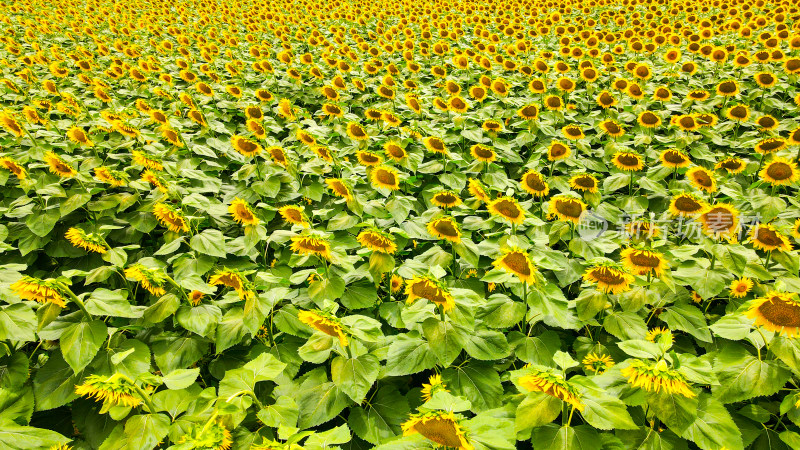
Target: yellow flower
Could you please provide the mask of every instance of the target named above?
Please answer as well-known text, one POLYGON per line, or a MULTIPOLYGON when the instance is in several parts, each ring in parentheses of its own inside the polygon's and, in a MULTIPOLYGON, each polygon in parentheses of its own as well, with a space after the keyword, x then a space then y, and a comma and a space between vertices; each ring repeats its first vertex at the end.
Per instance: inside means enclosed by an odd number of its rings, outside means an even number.
POLYGON ((525 106, 518 110, 517 115, 522 118, 526 120, 533 120, 537 119, 539 112, 539 107, 533 104, 530 104, 525 106))
POLYGON ((580 126, 574 125, 565 125, 561 130, 564 137, 569 140, 579 140, 584 138, 585 136, 580 126))
POLYGON ((357 239, 362 246, 370 250, 388 254, 393 254, 397 251, 397 246, 392 236, 375 228, 370 228, 360 232, 357 239))
POLYGON ((479 180, 471 177, 468 181, 468 190, 472 197, 480 201, 485 202, 489 200, 489 196, 486 191, 485 187, 483 185, 479 180))
POLYGON ((156 217, 163 226, 176 233, 187 232, 190 230, 187 219, 184 216, 182 212, 164 203, 159 203, 154 204, 153 212, 156 217))
POLYGON ((628 367, 621 370, 621 374, 628 379, 628 383, 637 388, 642 388, 647 391, 654 392, 658 392, 663 391, 668 394, 676 394, 684 396, 688 398, 694 398, 696 395, 687 383, 684 377, 676 370, 669 368, 667 364, 663 359, 654 364, 637 359, 633 359, 628 367))
POLYGON ((369 138, 369 136, 364 128, 359 124, 355 122, 348 122, 346 129, 347 134, 350 138, 354 140, 361 141, 365 140, 369 138))
POLYGON ((459 420, 453 412, 449 412, 437 410, 428 412, 411 415, 409 419, 402 424, 403 435, 407 436, 419 433, 427 439, 447 448, 459 450, 474 450, 474 446, 469 441, 464 430, 461 426, 459 420))
POLYGON ((781 185, 790 185, 800 180, 800 173, 795 162, 782 157, 775 157, 765 165, 765 167, 758 173, 761 178, 774 186, 781 185))
POLYGON ((67 135, 70 140, 76 143, 86 147, 91 147, 95 145, 93 143, 86 134, 83 129, 75 126, 73 126, 68 130, 67 135))
POLYGON ((428 232, 434 237, 438 239, 442 239, 454 243, 461 243, 461 232, 458 225, 452 217, 442 217, 428 222, 427 227, 428 232))
POLYGON ((240 299, 248 300, 254 297, 255 293, 252 284, 247 280, 243 274, 233 269, 224 268, 222 269, 218 269, 209 279, 209 284, 212 286, 222 285, 234 289, 237 293, 240 299))
POLYGON ((532 371, 527 375, 520 377, 518 381, 519 385, 530 392, 541 392, 570 404, 574 408, 580 411, 584 410, 585 406, 581 401, 578 388, 568 381, 564 379, 562 375, 533 369, 529 369, 532 371))
POLYGON ((20 137, 24 134, 24 130, 17 120, 11 115, 7 113, 0 113, 0 124, 10 133, 18 137, 20 137))
POLYGON ((771 224, 759 224, 751 228, 749 239, 754 248, 766 251, 771 251, 776 250, 780 252, 790 252, 792 249, 792 245, 788 238, 781 233, 771 224))
POLYGON ((608 293, 617 294, 625 292, 631 289, 631 285, 635 280, 634 276, 629 273, 621 267, 615 264, 606 262, 607 263, 599 263, 587 268, 583 276, 583 280, 590 284, 596 284, 598 290, 608 293))
POLYGON ((637 119, 638 123, 643 127, 648 128, 654 128, 660 126, 662 122, 661 118, 655 113, 651 111, 644 111, 640 113, 637 119))
POLYGON ((133 150, 132 155, 132 159, 134 163, 149 169, 159 171, 163 171, 163 165, 160 158, 150 155, 148 155, 143 152, 139 150, 133 150))
POLYGON ((612 119, 608 119, 601 122, 598 126, 602 131, 610 136, 615 137, 620 137, 625 133, 625 129, 617 122, 612 119))
POLYGON ((250 157, 258 154, 264 150, 259 144, 248 139, 237 135, 231 136, 231 144, 236 151, 244 156, 250 157))
POLYGON ((330 243, 323 237, 315 235, 294 236, 292 239, 291 250, 301 255, 315 255, 329 260, 331 256, 330 250, 331 251, 330 243))
POLYGON ((165 181, 159 176, 155 173, 148 169, 144 171, 141 175, 141 179, 157 189, 163 193, 167 193, 168 189, 165 185, 165 181))
POLYGON ((426 402, 430 400, 436 392, 449 392, 446 388, 446 386, 442 380, 441 375, 436 374, 429 377, 429 382, 422 385, 421 394, 423 401, 426 402))
POLYGON ((133 408, 138 406, 143 402, 138 396, 137 390, 126 380, 116 374, 107 378, 97 375, 90 375, 84 381, 84 383, 75 387, 75 392, 77 395, 105 402, 101 412, 105 412, 113 406, 120 406, 133 408))
POLYGON ((563 195, 559 195, 552 198, 549 202, 548 217, 556 217, 562 221, 570 221, 576 224, 580 222, 581 216, 588 206, 580 200, 575 198, 563 195))
POLYGON ((686 172, 686 177, 694 187, 705 192, 712 193, 717 191, 717 183, 712 172, 700 166, 694 166, 686 172))
POLYGON ((612 162, 620 171, 630 172, 642 170, 644 167, 643 159, 637 154, 631 151, 617 151, 612 158, 612 162))
POLYGON ((408 296, 406 302, 409 304, 418 299, 424 299, 432 302, 442 307, 445 312, 455 307, 455 302, 453 297, 445 286, 437 280, 428 276, 416 276, 406 283, 405 294, 408 296))
POLYGON ((487 208, 493 216, 498 216, 506 220, 515 225, 519 225, 523 223, 525 219, 525 211, 514 198, 510 197, 502 196, 488 202, 487 208))
POLYGON ((27 170, 18 163, 10 157, 0 157, 0 168, 10 171, 12 173, 20 180, 27 178, 27 170))
POLYGON ((93 233, 87 233, 83 230, 75 227, 70 227, 64 236, 75 246, 91 252, 102 254, 106 253, 108 249, 102 237, 93 233))
POLYGON ((503 251, 501 257, 494 261, 493 265, 519 278, 520 282, 531 285, 536 283, 536 275, 538 271, 531 261, 528 253, 516 247, 512 247, 503 251))
POLYGON ((584 365, 586 371, 598 373, 598 374, 602 373, 606 370, 614 366, 614 362, 610 355, 599 355, 593 352, 591 352, 584 357, 582 361, 584 365))
POLYGON ((44 280, 28 276, 24 277, 10 285, 10 289, 23 300, 32 300, 43 304, 48 303, 52 303, 62 308, 66 306, 66 301, 61 289, 55 280, 50 279, 44 280))
POLYGON ((659 278, 668 267, 666 260, 661 253, 652 250, 648 250, 631 248, 627 248, 622 250, 620 255, 623 266, 631 272, 640 275, 646 275, 652 273, 659 278))
POLYGON ((668 328, 657 327, 648 331, 647 335, 645 337, 647 341, 655 343, 659 342, 668 341, 670 343, 674 342, 674 337, 672 333, 668 328))
POLYGON ((549 146, 548 149, 547 159, 550 161, 556 161, 564 159, 570 156, 571 152, 570 148, 566 144, 553 140, 549 146))
POLYGON ((701 211, 697 219, 701 223, 703 232, 711 237, 722 238, 731 241, 736 239, 736 232, 739 228, 739 213, 737 209, 731 205, 724 203, 715 203, 717 204, 707 206, 701 211))
MULTIPOLYGON (((223 425, 221 420, 218 419, 202 427, 194 427, 185 435, 176 442, 181 446, 189 445, 187 448, 213 450, 229 450, 233 442, 232 436, 229 430, 223 425)), ((269 450, 277 447, 270 446, 262 450, 269 450)), ((251 446, 250 449, 255 449, 255 446, 251 446)))
POLYGON ((451 208, 455 207, 461 204, 461 199, 453 191, 444 190, 435 193, 431 198, 431 203, 438 207, 451 208))
POLYGON ((579 174, 571 177, 569 181, 570 187, 575 190, 583 192, 596 193, 599 191, 599 184, 597 179, 593 175, 587 174, 579 174))
POLYGON ((707 207, 707 203, 693 194, 689 193, 682 193, 672 197, 669 208, 670 213, 674 216, 688 217, 692 217, 700 213, 703 209, 707 207))
POLYGON ((548 195, 549 191, 549 185, 545 180, 543 175, 531 169, 524 174, 520 182, 522 189, 535 197, 544 197, 548 195))
POLYGON ((447 154, 448 151, 444 143, 440 138, 436 137, 427 137, 423 139, 424 146, 431 152, 436 153, 447 154))
POLYGON ((730 295, 735 298, 742 298, 746 296, 752 289, 754 285, 753 280, 747 277, 742 278, 733 280, 729 287, 730 295))
POLYGON ((339 319, 329 314, 317 310, 309 311, 300 311, 297 316, 301 322, 308 325, 312 328, 325 334, 332 337, 338 338, 341 346, 345 347, 349 345, 347 336, 339 319))
POLYGON ((51 151, 45 154, 45 161, 48 165, 51 173, 58 175, 63 178, 69 178, 74 176, 78 173, 71 165, 62 159, 62 158, 51 151))
POLYGON ((470 151, 471 155, 476 159, 480 161, 490 163, 496 160, 496 153, 490 148, 481 144, 476 144, 471 146, 470 151))
POLYGON ((733 156, 724 159, 715 165, 715 169, 725 169, 728 173, 733 175, 738 174, 744 171, 746 167, 746 162, 740 158, 733 156))
POLYGON ((785 293, 771 291, 764 297, 756 299, 745 314, 749 318, 754 319, 754 326, 763 326, 766 330, 792 337, 800 335, 800 303, 797 298, 797 294, 785 293))
POLYGON ((236 222, 243 225, 254 226, 260 224, 260 219, 256 216, 251 207, 245 200, 236 197, 228 208, 228 211, 236 222))
POLYGON ((167 280, 166 276, 160 270, 150 269, 140 264, 135 264, 125 269, 125 276, 138 282, 149 292, 153 295, 158 297, 163 296, 166 292, 163 287, 167 280))

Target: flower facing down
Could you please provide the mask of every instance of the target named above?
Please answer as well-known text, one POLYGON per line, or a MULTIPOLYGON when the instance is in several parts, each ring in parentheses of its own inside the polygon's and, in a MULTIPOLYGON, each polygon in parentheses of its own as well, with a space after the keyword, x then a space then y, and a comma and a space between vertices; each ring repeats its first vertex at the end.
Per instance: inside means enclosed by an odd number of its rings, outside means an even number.
POLYGON ((756 299, 746 313, 746 316, 754 320, 754 326, 762 326, 766 329, 778 333, 783 334, 789 337, 800 336, 800 302, 795 294, 776 292, 778 291, 771 291, 766 296, 756 299))
POLYGON ((460 425, 460 419, 453 412, 439 411, 429 411, 431 412, 420 413, 412 415, 406 422, 402 424, 403 435, 407 436, 419 433, 427 439, 432 441, 447 448, 462 450, 473 450, 474 448, 470 443, 465 433, 465 431, 460 425))
POLYGON ((445 286, 437 280, 428 276, 417 276, 407 282, 405 292, 407 296, 406 303, 412 303, 418 299, 425 299, 441 306, 445 312, 455 307, 455 302, 453 297, 445 286))
POLYGON ((493 265, 519 278, 520 282, 526 283, 530 285, 535 283, 537 270, 530 259, 529 255, 521 249, 515 248, 511 248, 504 251, 501 257, 494 261, 493 265))
POLYGON ((142 401, 137 395, 135 387, 131 385, 128 381, 117 375, 113 375, 107 378, 97 375, 90 375, 84 381, 84 383, 75 387, 75 393, 80 396, 94 399, 99 401, 103 401, 104 405, 101 413, 115 406, 134 407, 141 405, 142 401))
POLYGON ((676 370, 670 369, 665 361, 661 360, 657 363, 648 362, 637 359, 634 359, 629 366, 621 370, 622 375, 628 379, 628 383, 635 387, 642 388, 647 391, 652 392, 661 392, 662 390, 667 394, 677 394, 682 395, 688 398, 692 398, 696 396, 687 383, 683 375, 676 370))
POLYGON ((428 383, 423 383, 421 391, 422 400, 426 402, 430 400, 437 391, 449 392, 446 388, 446 386, 442 380, 441 375, 437 374, 430 376, 428 383))
POLYGON ((107 247, 101 236, 93 233, 88 233, 80 228, 72 227, 66 232, 65 237, 75 246, 91 252, 103 254, 107 252, 107 247))
POLYGON ((631 290, 630 284, 635 280, 634 276, 623 269, 616 264, 612 263, 599 263, 587 269, 583 276, 584 281, 597 285, 597 289, 607 293, 617 294, 631 290))
POLYGON ((388 254, 393 254, 397 251, 397 246, 392 236, 375 228, 369 228, 359 233, 357 239, 362 246, 370 250, 388 254))
POLYGON ((582 361, 587 372, 594 372, 598 374, 602 373, 606 370, 614 366, 614 362, 610 355, 597 354, 592 352, 584 357, 582 361))
POLYGON ((342 325, 338 318, 324 312, 315 310, 301 311, 297 315, 300 321, 314 329, 332 337, 338 338, 340 344, 344 347, 349 345, 347 336, 343 329, 342 325))
MULTIPOLYGON (((219 419, 203 427, 197 426, 195 427, 177 441, 178 444, 185 444, 177 446, 183 448, 186 444, 191 445, 190 449, 225 450, 229 450, 233 442, 231 432, 222 424, 219 419)), ((267 447, 268 449, 274 447, 267 447)))
POLYGON ((251 299, 254 295, 254 289, 251 283, 238 271, 226 268, 223 268, 210 277, 209 282, 210 286, 215 286, 222 285, 235 290, 238 294, 240 299, 251 299))
POLYGON ((149 292, 155 296, 163 296, 166 292, 163 287, 167 280, 166 276, 160 270, 148 268, 140 264, 135 264, 125 269, 125 276, 138 282, 149 292))
POLYGON ((583 412, 584 406, 580 399, 580 395, 577 388, 571 383, 558 374, 533 369, 528 375, 520 377, 518 384, 525 389, 531 392, 541 392, 561 400, 571 405, 578 410, 583 412))
POLYGON ((301 255, 315 255, 329 260, 331 256, 330 249, 331 251, 330 243, 323 236, 309 235, 292 237, 292 242, 291 247, 292 251, 301 255))
POLYGON ((235 198, 227 209, 235 221, 240 224, 252 226, 260 224, 260 220, 254 213, 251 206, 244 200, 239 198, 235 198))
POLYGON ((27 176, 27 172, 24 167, 10 157, 0 157, 0 168, 7 170, 14 174, 19 180, 25 179, 27 176))
POLYGON ((174 233, 188 232, 189 230, 188 220, 184 216, 182 212, 164 203, 156 203, 153 208, 153 213, 162 225, 174 233))
POLYGON ((44 280, 28 276, 24 277, 10 285, 11 290, 21 298, 25 300, 32 300, 43 304, 52 303, 62 308, 66 306, 66 301, 60 288, 54 280, 50 279, 44 280))

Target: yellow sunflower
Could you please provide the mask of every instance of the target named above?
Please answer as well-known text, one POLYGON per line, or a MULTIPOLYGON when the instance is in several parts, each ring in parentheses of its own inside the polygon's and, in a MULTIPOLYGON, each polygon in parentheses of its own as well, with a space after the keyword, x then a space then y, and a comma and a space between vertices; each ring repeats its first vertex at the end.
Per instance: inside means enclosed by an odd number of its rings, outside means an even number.
POLYGON ((337 338, 341 346, 345 347, 349 345, 348 337, 340 320, 333 315, 317 310, 311 310, 307 311, 300 311, 297 318, 303 323, 320 332, 329 336, 337 338))
POLYGON ((673 197, 670 202, 669 211, 673 216, 688 217, 692 217, 698 214, 707 207, 707 203, 705 201, 691 193, 682 193, 673 197))
POLYGON ((302 227, 307 228, 310 226, 309 222, 302 207, 294 205, 285 205, 277 209, 282 218, 287 222, 293 225, 298 225, 302 227))
POLYGON ((402 424, 403 435, 407 436, 415 434, 419 434, 431 441, 446 448, 450 448, 458 450, 474 450, 474 446, 470 443, 465 431, 460 424, 460 419, 452 412, 437 410, 421 413, 413 414, 407 421, 402 424))
POLYGON ((407 282, 405 292, 407 297, 406 304, 412 303, 418 299, 424 299, 432 302, 437 305, 442 307, 445 312, 455 307, 455 301, 453 297, 446 286, 436 279, 429 276, 416 276, 407 282))
POLYGON ((154 205, 153 209, 153 213, 162 225, 171 231, 176 233, 187 232, 190 230, 188 221, 184 216, 182 212, 169 205, 159 202, 154 205))
POLYGON ((771 224, 759 224, 751 228, 749 236, 749 240, 753 245, 754 248, 766 251, 771 251, 776 250, 782 252, 790 252, 792 249, 792 245, 788 238, 779 231, 771 224))
POLYGON ((548 195, 549 191, 549 185, 545 180, 543 175, 531 169, 524 174, 520 182, 522 189, 535 197, 544 197, 548 195))
POLYGON ((661 253, 656 251, 643 249, 627 248, 621 251, 620 256, 623 266, 631 272, 640 275, 653 274, 659 278, 668 267, 667 261, 661 253))
POLYGON ((506 220, 515 225, 519 225, 523 223, 525 219, 525 211, 513 197, 502 196, 488 202, 487 208, 493 216, 498 216, 506 220))
POLYGON ((104 254, 108 251, 107 245, 100 234, 88 233, 80 228, 72 227, 66 232, 65 236, 73 246, 92 252, 104 254))
POLYGON ((455 243, 460 243, 462 234, 456 221, 452 217, 447 216, 431 220, 427 225, 427 230, 433 237, 455 243))
POLYGON ((32 300, 43 304, 48 303, 52 303, 60 307, 66 307, 66 301, 65 296, 56 280, 50 279, 44 280, 28 276, 24 276, 19 280, 10 285, 10 289, 23 300, 32 300))
POLYGON ((493 262, 494 266, 501 269, 506 272, 516 276, 521 282, 531 285, 536 282, 536 274, 538 271, 532 262, 527 252, 515 247, 504 250, 501 256, 493 262))
POLYGON ((45 162, 48 164, 50 172, 64 178, 69 178, 77 175, 77 172, 72 165, 63 160, 60 156, 51 151, 45 154, 45 162))
POLYGON ((763 297, 754 300, 750 307, 745 314, 749 318, 754 319, 754 325, 763 327, 767 330, 791 337, 800 336, 800 302, 797 298, 797 294, 785 293, 774 291, 770 291, 763 297))
POLYGON ((598 290, 608 293, 617 294, 629 291, 635 279, 633 275, 629 273, 622 267, 617 264, 609 262, 602 262, 594 265, 586 269, 583 276, 583 280, 590 284, 596 284, 598 290))
POLYGON ((394 254, 397 250, 397 246, 390 234, 382 232, 376 228, 372 227, 360 232, 357 239, 362 246, 370 250, 387 254, 394 254))
POLYGON ((431 136, 432 137, 427 137, 423 139, 423 144, 430 152, 434 153, 447 154, 448 152, 447 148, 444 143, 440 138, 431 136))
POLYGON ((471 177, 468 181, 468 190, 473 198, 485 202, 489 200, 489 196, 484 185, 477 179, 471 177))
POLYGON ((733 280, 730 285, 729 289, 731 297, 738 298, 743 298, 753 289, 754 283, 751 278, 745 277, 741 277, 743 278, 733 280))
POLYGON ((668 394, 677 394, 689 398, 694 398, 696 395, 687 383, 685 377, 676 370, 669 367, 664 359, 656 363, 647 362, 637 359, 633 359, 628 367, 621 370, 621 374, 628 379, 628 383, 634 387, 641 388, 647 391, 656 392, 663 391, 668 394))
POLYGON ((569 180, 569 184, 571 188, 581 192, 597 193, 599 190, 599 184, 597 178, 590 174, 578 174, 573 176, 569 180))
POLYGON ((301 236, 296 236, 292 237, 291 249, 292 251, 301 255, 315 255, 329 260, 331 256, 331 246, 327 239, 318 235, 305 235, 301 236))
POLYGON ((399 189, 399 176, 396 170, 388 166, 380 166, 373 168, 370 174, 370 180, 373 186, 377 188, 382 188, 391 190, 395 190, 399 189))
POLYGON ((781 185, 790 185, 800 180, 800 173, 795 162, 781 157, 775 157, 765 165, 765 167, 758 173, 761 178, 774 186, 781 185))
POLYGON ((706 206, 699 214, 697 219, 701 224, 703 232, 712 237, 727 239, 731 241, 736 239, 736 233, 739 228, 739 213, 737 209, 730 204, 722 203, 706 206))
POLYGON ((553 140, 548 148, 547 157, 548 161, 556 161, 564 159, 569 157, 571 153, 570 148, 565 144, 561 142, 553 140))
POLYGON ((552 373, 534 369, 530 369, 529 373, 519 378, 518 383, 521 387, 531 392, 541 392, 563 401, 579 411, 583 411, 585 406, 581 401, 581 397, 578 388, 567 380, 560 374, 552 373))
POLYGON ((549 202, 548 217, 555 217, 559 220, 564 221, 569 221, 578 224, 584 211, 586 210, 587 205, 580 200, 566 195, 559 195, 552 198, 549 202))
POLYGON ((699 166, 694 166, 686 172, 686 178, 695 188, 708 193, 712 193, 717 191, 717 184, 713 172, 699 166))

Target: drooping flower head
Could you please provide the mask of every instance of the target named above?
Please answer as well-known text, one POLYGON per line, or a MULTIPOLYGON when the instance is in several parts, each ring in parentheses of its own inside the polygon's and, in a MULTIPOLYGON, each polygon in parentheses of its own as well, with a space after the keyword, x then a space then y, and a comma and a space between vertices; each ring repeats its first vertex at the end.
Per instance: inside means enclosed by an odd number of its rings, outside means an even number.
POLYGON ((12 173, 20 180, 27 178, 27 172, 24 167, 17 162, 13 159, 9 157, 0 157, 0 168, 10 171, 12 173))
POLYGON ((209 282, 210 286, 215 286, 222 285, 235 290, 239 296, 240 299, 251 299, 255 294, 255 288, 242 273, 235 269, 224 268, 216 270, 215 274, 210 277, 209 282))
POLYGON ((460 450, 473 450, 474 446, 470 443, 465 431, 460 424, 460 418, 456 416, 453 412, 439 411, 438 410, 414 414, 406 421, 402 425, 403 435, 407 436, 419 433, 427 439, 445 447, 460 450))
POLYGON ((140 283, 143 288, 144 288, 153 295, 158 297, 163 296, 166 292, 164 288, 167 281, 166 275, 161 270, 148 268, 140 264, 135 264, 125 269, 125 276, 140 283))
POLYGON ((441 306, 445 312, 455 307, 455 302, 453 297, 450 293, 448 288, 438 280, 428 276, 416 276, 406 283, 406 288, 405 293, 407 296, 407 303, 412 303, 418 299, 425 299, 441 306))
POLYGON ((307 311, 299 311, 298 316, 299 320, 318 331, 330 336, 337 338, 342 346, 345 347, 349 345, 347 334, 340 320, 333 315, 317 310, 311 310, 307 311))
POLYGON ((310 225, 307 218, 305 213, 302 207, 295 205, 285 205, 280 207, 278 211, 282 218, 287 222, 293 225, 298 225, 307 229, 310 225))
MULTIPOLYGON (((185 435, 180 438, 177 442, 179 446, 190 445, 190 449, 219 450, 229 450, 233 442, 231 432, 224 426, 220 420, 216 420, 206 426, 195 426, 185 435)), ((274 447, 266 447, 267 450, 274 447)))
POLYGON ((106 253, 108 249, 101 235, 93 233, 88 233, 80 228, 72 227, 66 232, 65 237, 76 247, 82 248, 88 251, 102 254, 106 253))
POLYGON ((429 383, 423 383, 421 391, 422 400, 426 402, 430 400, 436 392, 448 392, 440 374, 435 374, 429 377, 429 383))
POLYGON ((154 206, 152 211, 161 224, 163 226, 176 233, 188 232, 190 230, 188 221, 181 211, 167 204, 158 202, 154 206))
POLYGON ((229 213, 237 223, 249 226, 254 226, 260 224, 260 219, 255 214, 248 202, 239 198, 235 198, 227 209, 229 213))
POLYGON ((116 374, 109 377, 105 377, 97 375, 90 375, 84 380, 83 384, 75 386, 75 393, 80 396, 91 398, 99 401, 103 401, 103 406, 101 413, 108 411, 111 407, 118 406, 131 407, 131 408, 139 406, 142 402, 138 395, 136 390, 128 381, 116 374))
POLYGON ((593 372, 599 374, 614 366, 614 362, 610 355, 598 354, 591 352, 584 357, 582 361, 587 372, 593 372))
POLYGON ((13 292, 21 298, 25 300, 32 300, 42 304, 51 303, 63 308, 67 305, 61 288, 55 280, 51 279, 45 280, 28 276, 24 277, 9 286, 13 292))
POLYGON ((331 246, 327 239, 319 235, 304 235, 292 237, 292 242, 291 247, 292 251, 301 255, 315 255, 329 260, 331 256, 331 246))
POLYGON ((363 247, 373 251, 389 254, 394 254, 397 250, 397 245, 391 235, 372 227, 370 227, 360 232, 357 239, 363 247))
POLYGON ((48 164, 50 172, 64 178, 69 178, 75 176, 77 172, 72 165, 68 163, 59 156, 51 151, 45 154, 45 162, 48 164))
POLYGON ((519 385, 530 392, 542 392, 565 402, 569 404, 579 411, 583 411, 585 406, 581 401, 579 392, 577 387, 568 381, 564 379, 562 375, 548 372, 531 368, 529 373, 519 378, 518 383, 519 385))
POLYGON ((659 392, 663 391, 668 394, 676 394, 684 396, 688 398, 694 398, 696 395, 687 383, 685 377, 676 370, 670 368, 663 359, 656 363, 649 362, 637 359, 633 359, 628 367, 621 370, 622 375, 628 379, 628 383, 634 387, 641 388, 650 392, 659 392))

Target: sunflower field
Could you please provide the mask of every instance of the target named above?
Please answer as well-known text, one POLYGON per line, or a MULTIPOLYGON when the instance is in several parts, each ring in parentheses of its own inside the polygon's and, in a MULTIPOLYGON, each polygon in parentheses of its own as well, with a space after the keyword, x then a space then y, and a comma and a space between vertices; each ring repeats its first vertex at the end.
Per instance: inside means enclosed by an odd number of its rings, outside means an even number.
POLYGON ((254 449, 504 450, 519 449, 800 449, 800 211, 800 6, 792 0, 449 0, 427 1, 305 0, 13 0, 0 6, 0 449, 254 449))

